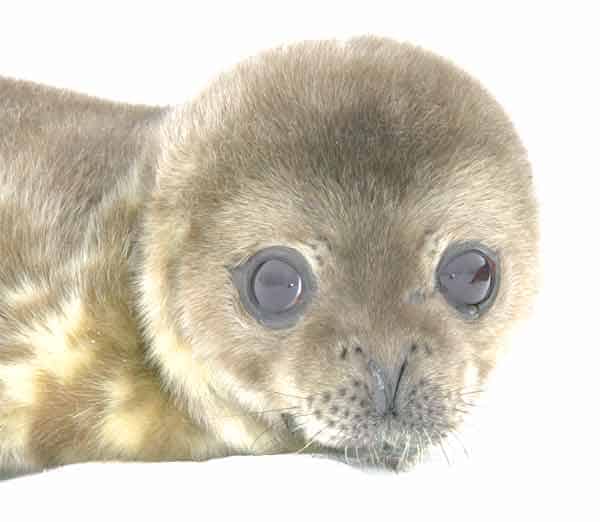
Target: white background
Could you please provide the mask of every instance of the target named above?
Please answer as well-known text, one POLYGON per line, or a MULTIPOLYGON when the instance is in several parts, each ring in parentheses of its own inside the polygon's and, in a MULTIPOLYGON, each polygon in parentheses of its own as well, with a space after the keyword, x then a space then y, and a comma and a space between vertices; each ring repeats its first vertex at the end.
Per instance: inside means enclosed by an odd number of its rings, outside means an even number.
POLYGON ((280 2, 271 6, 256 2, 179 3, 43 2, 5 2, 0 8, 0 75, 24 78, 119 100, 141 103, 176 104, 190 97, 213 75, 242 58, 267 47, 296 40, 373 33, 415 42, 446 56, 479 78, 507 109, 531 154, 542 213, 544 283, 534 318, 515 336, 511 353, 492 384, 489 400, 473 420, 474 430, 464 437, 471 457, 452 456, 453 466, 437 461, 404 475, 371 475, 328 461, 307 457, 235 458, 205 463, 150 465, 83 465, 0 483, 0 519, 29 519, 34 515, 71 520, 182 517, 189 519, 335 520, 394 519, 439 520, 524 519, 600 520, 594 497, 598 491, 597 381, 599 265, 599 139, 598 20, 592 2, 466 3, 389 2, 385 4, 364 0, 355 4, 327 2, 280 2))

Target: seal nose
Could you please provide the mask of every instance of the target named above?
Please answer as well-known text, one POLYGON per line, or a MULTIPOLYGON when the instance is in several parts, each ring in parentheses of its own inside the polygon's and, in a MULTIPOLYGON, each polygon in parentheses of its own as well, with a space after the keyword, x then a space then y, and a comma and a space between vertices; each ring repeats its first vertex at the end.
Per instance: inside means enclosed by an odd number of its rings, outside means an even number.
POLYGON ((368 362, 368 369, 373 378, 373 389, 375 408, 378 414, 383 415, 389 412, 395 415, 397 414, 395 404, 398 391, 406 366, 406 358, 397 372, 394 372, 394 378, 390 380, 383 369, 372 359, 368 362))

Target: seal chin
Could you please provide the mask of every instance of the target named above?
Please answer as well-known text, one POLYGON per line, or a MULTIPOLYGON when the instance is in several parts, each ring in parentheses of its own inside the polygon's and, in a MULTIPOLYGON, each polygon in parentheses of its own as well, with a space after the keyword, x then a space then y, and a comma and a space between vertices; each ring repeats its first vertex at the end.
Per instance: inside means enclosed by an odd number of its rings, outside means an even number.
POLYGON ((291 414, 282 414, 282 418, 289 432, 302 435, 304 444, 296 453, 305 453, 341 461, 352 466, 370 469, 381 469, 393 471, 408 471, 423 458, 429 445, 436 443, 424 434, 421 436, 394 429, 390 422, 385 423, 377 428, 373 428, 370 433, 359 438, 330 435, 323 430, 312 437, 304 430, 302 425, 291 414))
POLYGON ((410 441, 404 441, 393 446, 387 443, 358 446, 346 446, 342 449, 336 448, 332 450, 330 456, 345 463, 354 467, 373 469, 379 469, 393 471, 407 471, 414 467, 421 459, 424 448, 420 448, 415 444, 411 444, 410 441))
POLYGON ((342 448, 336 447, 321 447, 315 451, 315 455, 333 459, 343 462, 353 467, 368 469, 392 471, 408 471, 416 465, 423 457, 423 448, 409 442, 405 442, 394 446, 387 444, 375 444, 368 446, 355 446, 349 445, 342 448))

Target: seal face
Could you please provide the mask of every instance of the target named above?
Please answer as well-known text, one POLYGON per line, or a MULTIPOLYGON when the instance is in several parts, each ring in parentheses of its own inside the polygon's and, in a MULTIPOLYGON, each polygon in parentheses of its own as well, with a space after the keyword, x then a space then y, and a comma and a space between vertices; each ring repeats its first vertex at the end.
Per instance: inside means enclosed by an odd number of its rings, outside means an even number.
MULTIPOLYGON (((109 346, 92 351, 67 380, 51 381, 53 396, 26 389, 28 408, 15 409, 25 420, 0 412, 14 425, 38 425, 29 454, 25 434, 8 449, 32 467, 96 458, 199 459, 230 454, 310 451, 345 457, 350 462, 405 469, 459 428, 503 350, 510 327, 527 313, 537 284, 537 216, 527 155, 505 113, 478 83, 446 61, 413 46, 371 37, 340 41, 307 42, 266 52, 217 77, 196 99, 180 107, 137 113, 135 146, 112 143, 114 157, 128 166, 114 190, 114 162, 103 157, 91 170, 100 187, 85 210, 87 257, 59 295, 45 282, 51 302, 71 295, 81 315, 82 337, 109 346), (68 419, 70 430, 41 452, 46 431, 62 419, 68 419), (102 393, 94 395, 99 383, 95 375, 102 375, 102 393)), ((87 179, 58 206, 58 215, 93 185, 87 179)), ((15 319, 1 323, 0 330, 30 331, 15 319)), ((43 354, 46 345, 21 336, 19 342, 43 354)), ((0 384, 12 382, 0 357, 0 384)), ((60 319, 56 332, 73 341, 60 319)), ((78 230, 63 235, 71 246, 78 230)))

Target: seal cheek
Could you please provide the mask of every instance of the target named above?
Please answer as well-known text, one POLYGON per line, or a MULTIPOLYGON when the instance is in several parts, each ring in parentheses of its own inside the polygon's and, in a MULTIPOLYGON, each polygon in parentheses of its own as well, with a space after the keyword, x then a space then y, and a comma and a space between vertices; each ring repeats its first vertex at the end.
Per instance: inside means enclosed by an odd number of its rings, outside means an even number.
POLYGON ((248 383, 257 388, 262 388, 267 383, 268 371, 264 362, 254 358, 247 360, 244 366, 239 368, 239 376, 242 381, 248 383))
POLYGON ((476 365, 469 361, 465 365, 463 391, 467 392, 471 390, 475 390, 478 386, 480 382, 480 374, 479 370, 476 365))

